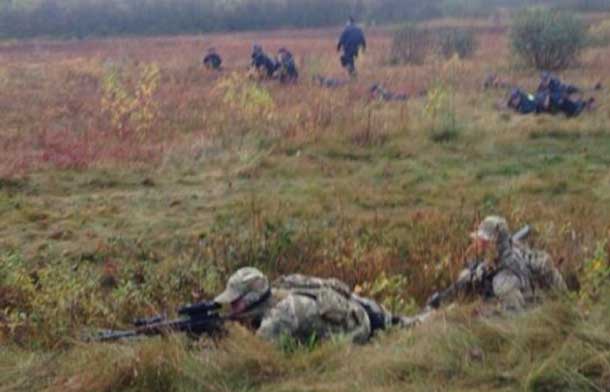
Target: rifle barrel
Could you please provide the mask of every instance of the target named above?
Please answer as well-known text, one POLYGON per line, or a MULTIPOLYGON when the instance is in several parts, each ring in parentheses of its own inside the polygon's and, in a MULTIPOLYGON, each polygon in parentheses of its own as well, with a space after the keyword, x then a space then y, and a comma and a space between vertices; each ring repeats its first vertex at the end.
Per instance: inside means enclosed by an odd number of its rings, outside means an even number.
POLYGON ((139 326, 132 330, 124 331, 107 331, 93 339, 102 342, 114 341, 124 339, 128 339, 140 336, 166 335, 172 332, 181 332, 189 334, 191 336, 199 336, 203 334, 214 335, 221 330, 222 323, 225 322, 223 318, 216 315, 205 317, 185 318, 174 320, 164 320, 139 326))

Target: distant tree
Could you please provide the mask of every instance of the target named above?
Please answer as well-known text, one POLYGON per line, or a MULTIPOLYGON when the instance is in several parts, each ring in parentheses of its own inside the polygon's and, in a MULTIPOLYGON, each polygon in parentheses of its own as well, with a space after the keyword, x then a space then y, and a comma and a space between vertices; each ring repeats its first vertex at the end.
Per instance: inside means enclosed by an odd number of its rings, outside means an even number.
MULTIPOLYGON (((328 0, 0 0, 0 36, 11 37, 27 37, 41 35, 71 37, 100 36, 122 34, 139 34, 143 35, 160 34, 196 33, 213 31, 258 30, 288 27, 309 27, 340 25, 351 15, 362 21, 371 21, 377 23, 415 21, 443 16, 487 15, 500 6, 512 6, 530 3, 549 3, 549 0, 328 0)), ((610 9, 610 0, 552 0, 554 6, 560 6, 582 9, 610 9)))
POLYGON ((413 64, 421 64, 429 53, 432 46, 432 35, 428 30, 422 29, 412 24, 407 24, 398 29, 394 34, 392 44, 390 56, 390 62, 393 64, 402 64, 406 63, 413 64))

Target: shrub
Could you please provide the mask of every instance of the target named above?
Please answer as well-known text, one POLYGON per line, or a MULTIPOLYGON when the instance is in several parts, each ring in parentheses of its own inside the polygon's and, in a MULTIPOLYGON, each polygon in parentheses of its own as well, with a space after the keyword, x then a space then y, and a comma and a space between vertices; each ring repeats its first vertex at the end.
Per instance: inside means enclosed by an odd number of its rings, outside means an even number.
POLYGON ((266 88, 242 75, 237 73, 233 73, 220 81, 217 88, 221 90, 223 94, 223 102, 227 105, 235 109, 236 113, 240 113, 246 120, 253 121, 261 119, 268 120, 272 119, 275 107, 274 99, 266 88))
POLYGON ((466 58, 472 56, 476 49, 477 45, 474 33, 470 30, 462 29, 450 29, 440 31, 438 37, 438 50, 441 55, 446 58, 450 58, 457 54, 461 58, 466 58))
POLYGON ((458 123, 454 103, 454 92, 452 88, 447 85, 440 84, 428 92, 426 105, 424 109, 424 116, 429 122, 429 139, 436 143, 447 143, 459 138, 460 132, 460 127, 458 123))
POLYGON ((580 295, 580 299, 582 303, 589 307, 594 303, 600 300, 609 278, 610 278, 610 263, 608 257, 608 245, 606 241, 598 243, 594 257, 584 262, 582 268, 580 295))
POLYGON ((421 64, 425 59, 431 45, 431 37, 429 31, 417 27, 409 24, 402 27, 396 31, 394 35, 391 49, 390 60, 391 64, 421 64))
POLYGON ((159 116, 158 105, 155 99, 155 95, 160 85, 160 69, 155 63, 146 65, 138 65, 131 68, 125 68, 114 66, 104 77, 102 83, 103 95, 101 101, 102 110, 108 115, 113 128, 119 135, 123 136, 130 132, 134 132, 142 136, 154 127, 159 116))
POLYGON ((591 45, 596 46, 606 46, 610 45, 610 18, 600 23, 593 26, 589 29, 589 41, 591 45))
POLYGON ((510 35, 513 51, 525 64, 539 69, 556 70, 565 68, 574 62, 585 45, 586 41, 586 32, 583 24, 577 17, 561 11, 538 8, 530 8, 517 13, 514 18, 510 35))

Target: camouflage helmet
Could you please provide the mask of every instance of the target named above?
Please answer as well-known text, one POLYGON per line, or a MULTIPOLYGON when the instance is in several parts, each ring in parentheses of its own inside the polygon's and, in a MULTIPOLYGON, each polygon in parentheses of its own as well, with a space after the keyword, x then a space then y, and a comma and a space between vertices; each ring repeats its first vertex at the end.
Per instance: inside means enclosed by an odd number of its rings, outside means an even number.
POLYGON ((257 53, 262 52, 263 49, 261 45, 257 43, 254 43, 252 49, 254 53, 257 53))
POLYGON ((488 241, 492 241, 499 238, 503 238, 509 235, 509 230, 508 225, 505 219, 501 217, 497 216, 488 216, 480 223, 476 231, 471 233, 471 238, 476 239, 480 239, 488 241))
POLYGON ((230 304, 240 299, 244 300, 246 306, 251 306, 262 300, 268 294, 270 287, 268 279, 262 272, 255 268, 251 267, 247 267, 239 269, 229 279, 225 290, 213 300, 220 304, 230 304))

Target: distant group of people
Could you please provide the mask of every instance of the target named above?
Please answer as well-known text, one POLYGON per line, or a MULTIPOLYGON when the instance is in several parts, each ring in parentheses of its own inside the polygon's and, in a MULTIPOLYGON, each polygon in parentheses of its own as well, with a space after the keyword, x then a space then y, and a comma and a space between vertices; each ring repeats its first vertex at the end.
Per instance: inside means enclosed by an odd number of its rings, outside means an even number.
MULTIPOLYGON (((582 90, 572 85, 563 83, 558 77, 549 72, 543 72, 538 88, 535 93, 531 94, 502 80, 495 74, 488 75, 484 83, 484 88, 508 88, 510 92, 507 103, 507 107, 520 114, 537 114, 544 113, 553 114, 562 113, 569 117, 575 117, 579 115, 585 110, 593 107, 595 101, 593 97, 586 100, 581 97, 582 90)), ((293 54, 284 47, 280 48, 274 58, 265 53, 261 45, 255 43, 252 50, 250 68, 259 78, 279 80, 283 84, 289 84, 298 82, 299 74, 293 54)), ((356 65, 356 60, 360 52, 366 50, 367 45, 363 30, 357 26, 353 18, 350 18, 339 38, 336 51, 341 52, 340 62, 352 80, 357 76, 356 65)), ((368 90, 370 99, 384 101, 406 101, 410 97, 406 94, 389 91, 380 84, 375 83, 368 90)), ((208 69, 217 71, 222 69, 222 59, 215 48, 209 48, 202 62, 208 69)), ((322 87, 334 89, 348 84, 349 80, 331 78, 315 74, 312 81, 322 87)), ((597 85, 595 89, 600 89, 602 85, 597 85)))
MULTIPOLYGON (((290 51, 283 47, 279 49, 275 58, 273 58, 264 52, 263 47, 259 44, 254 43, 252 50, 250 68, 258 74, 261 78, 277 79, 282 83, 294 83, 298 80, 299 74, 294 57, 290 51)), ((337 47, 337 51, 342 52, 340 59, 342 65, 351 77, 356 77, 356 72, 355 61, 360 51, 366 49, 366 42, 364 34, 361 28, 357 26, 353 18, 350 18, 344 30, 339 39, 337 47)), ((209 48, 203 59, 203 63, 206 68, 210 70, 220 71, 222 68, 222 59, 215 48, 209 48)))
MULTIPOLYGON (((507 107, 520 114, 538 114, 542 113, 553 114, 563 113, 567 117, 575 117, 579 115, 584 111, 593 107, 595 102, 593 97, 586 99, 582 98, 583 90, 573 85, 562 82, 560 78, 545 70, 541 75, 540 82, 537 89, 534 93, 529 93, 502 80, 495 75, 490 75, 485 79, 484 88, 509 88, 510 92, 507 102, 507 107)), ((603 87, 598 83, 593 89, 599 90, 603 87)))
POLYGON ((586 109, 591 107, 594 103, 594 98, 590 98, 585 100, 581 97, 574 97, 582 92, 578 87, 564 83, 557 77, 548 72, 543 72, 541 76, 541 80, 535 94, 528 94, 520 89, 516 88, 512 90, 508 102, 508 106, 517 112, 522 114, 539 113, 549 113, 551 114, 562 113, 569 117, 574 117, 579 115, 586 109))

